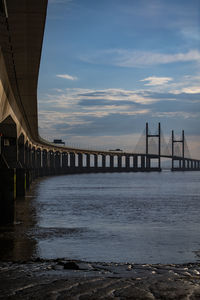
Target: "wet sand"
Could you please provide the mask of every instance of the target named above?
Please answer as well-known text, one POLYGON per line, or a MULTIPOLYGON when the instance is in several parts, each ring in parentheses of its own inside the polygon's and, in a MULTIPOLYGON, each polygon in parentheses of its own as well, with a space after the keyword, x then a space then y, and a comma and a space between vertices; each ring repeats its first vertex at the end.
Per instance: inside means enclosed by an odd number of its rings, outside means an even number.
POLYGON ((35 259, 35 260, 16 262, 0 262, 0 299, 77 299, 84 300, 91 299, 117 299, 121 300, 126 299, 174 299, 200 299, 200 263, 195 263, 178 265, 174 264, 164 265, 162 264, 146 265, 123 263, 106 263, 75 261, 66 260, 62 259, 50 260, 35 259))

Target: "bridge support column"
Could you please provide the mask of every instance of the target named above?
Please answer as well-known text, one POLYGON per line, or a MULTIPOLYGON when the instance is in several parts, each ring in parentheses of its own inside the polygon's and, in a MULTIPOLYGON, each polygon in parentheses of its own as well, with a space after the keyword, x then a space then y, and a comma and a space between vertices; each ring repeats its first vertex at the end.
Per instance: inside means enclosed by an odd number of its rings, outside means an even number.
POLYGON ((24 136, 22 133, 18 139, 18 161, 21 167, 24 167, 25 165, 25 149, 24 136))
POLYGON ((82 169, 83 165, 83 157, 82 153, 78 153, 78 168, 81 169, 82 169))
POLYGON ((120 155, 118 155, 118 169, 121 169, 122 167, 122 156, 120 155))
POLYGON ((185 158, 183 158, 182 163, 182 168, 185 169, 185 158))
POLYGON ((3 225, 10 224, 14 222, 15 213, 15 209, 16 189, 16 174, 15 169, 1 169, 0 172, 0 220, 0 224, 3 225))
POLYGON ((110 169, 113 169, 114 167, 114 159, 113 155, 110 155, 110 169))
POLYGON ((26 170, 26 180, 27 188, 29 188, 33 180, 32 164, 32 158, 31 145, 28 145, 27 150, 27 160, 28 164, 26 170))
POLYGON ((97 169, 98 169, 98 155, 96 154, 94 154, 94 168, 97 169))
POLYGON ((89 169, 90 169, 90 154, 86 153, 86 168, 89 169))
POLYGON ((43 176, 48 175, 48 158, 47 151, 45 148, 43 151, 42 149, 41 155, 42 157, 41 158, 42 174, 43 176))
POLYGON ((36 151, 36 166, 39 170, 41 167, 41 150, 39 147, 36 151))
POLYGON ((151 168, 151 158, 147 156, 146 159, 146 168, 149 169, 151 168))
POLYGON ((31 163, 32 161, 31 167, 35 169, 36 165, 36 154, 35 147, 33 147, 31 151, 32 158, 31 163))
POLYGON ((141 168, 144 169, 145 169, 145 156, 141 156, 141 168))
POLYGON ((32 181, 31 170, 30 169, 26 169, 26 189, 29 189, 32 181))
POLYGON ((65 152, 63 153, 62 154, 62 165, 63 173, 66 173, 69 167, 68 160, 68 154, 69 153, 65 152))
POLYGON ((36 167, 36 151, 34 146, 31 150, 31 169, 33 181, 37 176, 36 167))
POLYGON ((179 159, 179 166, 180 170, 182 167, 182 161, 183 160, 179 159))
POLYGON ((42 176, 43 176, 43 173, 41 169, 42 164, 41 159, 42 159, 41 150, 39 147, 37 150, 36 148, 36 163, 37 177, 42 176))
POLYGON ((26 170, 24 169, 25 163, 25 151, 24 136, 22 133, 18 139, 18 167, 16 170, 16 197, 21 197, 25 196, 26 188, 26 170))
POLYGON ((133 165, 134 169, 137 169, 138 167, 138 157, 139 156, 135 155, 133 157, 133 165))
POLYGON ((25 145, 25 167, 28 168, 29 168, 29 153, 28 142, 26 142, 25 145))
POLYGON ((105 169, 106 167, 106 158, 104 154, 102 154, 102 168, 105 169))
POLYGON ((125 158, 125 168, 128 169, 130 168, 130 159, 129 155, 126 155, 125 158))
POLYGON ((17 166, 17 161, 18 157, 17 156, 17 132, 16 125, 14 121, 11 116, 8 116, 4 121, 0 123, 1 144, 1 154, 3 158, 5 163, 6 163, 7 167, 12 168, 16 168, 17 166))
POLYGON ((28 157, 29 167, 31 170, 32 166, 32 156, 31 147, 29 144, 28 149, 28 157))
POLYGON ((26 192, 26 170, 23 168, 17 168, 16 171, 16 197, 24 197, 26 192))
POLYGON ((51 149, 49 152, 48 150, 48 156, 49 168, 49 172, 50 174, 48 175, 55 175, 55 155, 53 151, 51 149))
POLYGON ((70 169, 73 171, 75 168, 75 153, 74 152, 70 152, 70 169))
POLYGON ((56 151, 55 154, 55 172, 56 174, 60 174, 61 172, 61 153, 58 151, 56 151))

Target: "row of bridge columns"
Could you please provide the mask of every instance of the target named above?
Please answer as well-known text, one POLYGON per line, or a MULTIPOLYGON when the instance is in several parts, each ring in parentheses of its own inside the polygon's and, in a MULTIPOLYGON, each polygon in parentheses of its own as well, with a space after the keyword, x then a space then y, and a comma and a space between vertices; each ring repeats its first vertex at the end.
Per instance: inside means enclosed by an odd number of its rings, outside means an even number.
POLYGON ((48 150, 50 151, 32 148, 33 149, 24 147, 24 156, 21 149, 19 152, 19 164, 23 167, 37 169, 67 169, 72 169, 92 168, 92 170, 101 168, 106 169, 116 169, 114 168, 122 169, 126 168, 127 169, 135 168, 136 169, 147 169, 151 168, 151 161, 152 157, 144 154, 137 154, 133 155, 129 154, 97 154, 83 153, 67 152, 63 152, 48 150))
MULTIPOLYGON (((151 135, 146 124, 146 153, 142 154, 133 154, 118 152, 113 153, 87 152, 81 152, 77 149, 71 152, 64 149, 54 148, 44 148, 25 140, 23 133, 17 138, 16 124, 10 116, 0 123, 0 213, 0 223, 12 223, 14 219, 14 205, 16 197, 24 196, 32 181, 36 178, 42 176, 78 173, 103 172, 136 172, 161 171, 160 161, 161 157, 160 148, 161 150, 160 123, 157 134, 151 135), (151 137, 158 138, 158 153, 153 155, 149 153, 148 142, 151 137)), ((200 160, 185 158, 184 151, 184 131, 180 140, 175 140, 172 132, 172 171, 193 170, 200 170, 200 160), (175 156, 174 151, 174 143, 182 143, 182 156, 175 156)))

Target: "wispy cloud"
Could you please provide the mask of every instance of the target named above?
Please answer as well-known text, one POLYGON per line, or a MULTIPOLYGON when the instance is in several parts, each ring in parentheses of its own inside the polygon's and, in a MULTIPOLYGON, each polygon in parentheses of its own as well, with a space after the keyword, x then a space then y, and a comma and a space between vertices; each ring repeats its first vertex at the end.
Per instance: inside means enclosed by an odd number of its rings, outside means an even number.
POLYGON ((164 85, 165 84, 173 80, 173 78, 169 77, 160 77, 152 76, 141 80, 140 81, 146 82, 145 85, 150 86, 164 85))
POLYGON ((105 64, 118 66, 123 67, 140 67, 156 65, 163 64, 175 63, 180 62, 200 62, 200 51, 195 49, 184 53, 178 53, 170 54, 158 53, 147 51, 136 51, 121 49, 111 49, 105 50, 100 51, 95 54, 82 56, 81 59, 90 63, 101 64, 105 64))
POLYGON ((70 74, 57 74, 56 77, 65 79, 75 81, 73 80, 78 80, 78 77, 69 75, 70 74))

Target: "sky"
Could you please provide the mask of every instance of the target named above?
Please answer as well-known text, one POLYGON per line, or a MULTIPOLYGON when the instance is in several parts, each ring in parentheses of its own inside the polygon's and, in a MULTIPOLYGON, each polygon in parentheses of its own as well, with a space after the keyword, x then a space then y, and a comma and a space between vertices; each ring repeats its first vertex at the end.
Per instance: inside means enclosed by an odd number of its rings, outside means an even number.
POLYGON ((39 131, 41 136, 51 141, 55 139, 63 139, 70 146, 90 148, 109 149, 114 147, 132 151, 145 127, 147 121, 152 133, 156 133, 157 123, 161 121, 161 129, 167 140, 171 135, 171 130, 175 131, 176 138, 180 138, 183 128, 193 157, 200 158, 200 0, 68 0, 49 0, 42 54, 38 89, 39 131))

